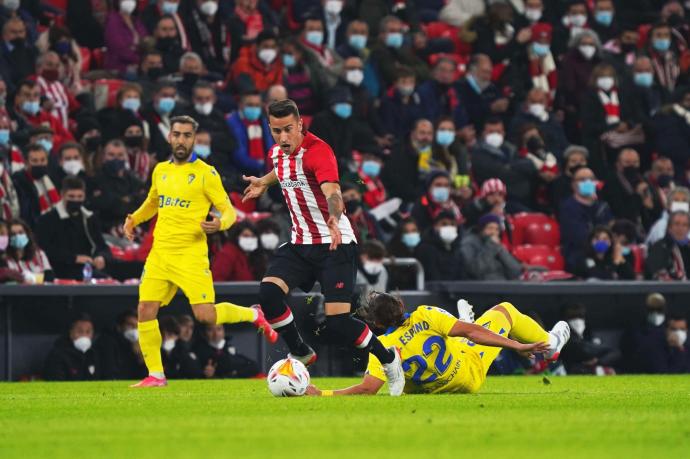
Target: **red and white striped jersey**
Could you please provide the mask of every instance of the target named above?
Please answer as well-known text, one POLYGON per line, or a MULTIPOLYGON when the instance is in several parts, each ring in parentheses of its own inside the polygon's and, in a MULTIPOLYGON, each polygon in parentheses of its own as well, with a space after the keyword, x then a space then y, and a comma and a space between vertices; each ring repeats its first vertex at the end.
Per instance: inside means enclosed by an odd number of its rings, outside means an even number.
MULTIPOLYGON (((311 133, 307 133, 301 145, 290 155, 285 155, 277 143, 268 151, 291 216, 292 224, 291 243, 296 244, 330 244, 331 240, 327 225, 329 216, 327 200, 320 187, 323 182, 339 182, 338 168, 334 153, 328 144, 311 133)), ((343 214, 338 222, 344 245, 357 241, 348 218, 343 214)))
POLYGON ((46 80, 42 76, 38 76, 36 80, 40 88, 41 95, 46 97, 53 102, 53 107, 51 114, 57 117, 66 129, 69 128, 69 108, 70 100, 67 88, 59 81, 55 81, 51 82, 46 80))

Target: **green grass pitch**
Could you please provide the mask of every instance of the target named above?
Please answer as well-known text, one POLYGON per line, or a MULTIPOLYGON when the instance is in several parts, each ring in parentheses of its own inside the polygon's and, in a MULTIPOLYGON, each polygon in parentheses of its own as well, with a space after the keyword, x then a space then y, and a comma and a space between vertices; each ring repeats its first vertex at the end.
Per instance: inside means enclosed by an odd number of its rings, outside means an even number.
MULTIPOLYGON (((690 376, 618 376, 614 377, 552 377, 549 384, 540 377, 490 377, 479 395, 437 395, 310 398, 273 398, 262 380, 172 381, 168 388, 143 390, 128 389, 126 382, 72 383, 0 383, 0 458, 102 458, 111 457, 164 459, 171 458, 331 458, 487 458, 631 458, 690 457, 690 376)), ((315 381, 322 388, 337 388, 352 383, 354 379, 322 379, 315 381)))

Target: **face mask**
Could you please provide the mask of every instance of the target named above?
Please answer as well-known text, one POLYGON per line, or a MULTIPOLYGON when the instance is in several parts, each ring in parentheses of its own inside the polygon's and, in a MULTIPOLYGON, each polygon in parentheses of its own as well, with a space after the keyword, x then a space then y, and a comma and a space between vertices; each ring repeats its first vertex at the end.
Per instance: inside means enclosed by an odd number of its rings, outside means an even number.
POLYGON ((127 98, 122 101, 122 108, 135 112, 139 110, 141 103, 139 98, 127 98))
POLYGON ((260 241, 263 248, 267 250, 274 250, 278 247, 279 243, 279 236, 274 233, 265 233, 260 235, 260 241))
POLYGON ((528 107, 528 112, 534 116, 541 119, 546 113, 546 109, 544 104, 535 103, 533 104, 529 104, 528 107))
POLYGON ((101 143, 101 137, 99 136, 94 136, 86 139, 84 141, 86 149, 91 152, 95 151, 100 147, 101 143))
POLYGON ((177 41, 176 37, 161 37, 156 39, 156 46, 158 49, 163 51, 170 50, 177 45, 177 41))
POLYGON ((211 153, 211 150, 209 145, 196 145, 194 151, 195 149, 196 154, 202 158, 203 159, 205 159, 209 157, 211 153))
POLYGON ((53 82, 59 79, 59 70, 55 69, 45 69, 41 72, 41 76, 46 80, 50 82, 53 82))
POLYGON ((687 339, 687 331, 685 330, 675 330, 671 332, 677 336, 677 340, 680 346, 684 345, 687 339))
POLYGON ((550 50, 550 46, 547 44, 540 43, 536 42, 532 42, 532 50, 536 55, 540 57, 544 56, 548 54, 550 50))
POLYGON ((225 346, 225 339, 221 339, 221 340, 214 342, 208 344, 212 345, 210 346, 218 350, 220 350, 224 348, 225 346))
POLYGON ((83 353, 85 353, 91 348, 92 344, 91 338, 84 336, 74 339, 73 343, 74 347, 78 350, 83 353))
POLYGON ((663 323, 665 319, 665 315, 662 313, 654 312, 647 314, 647 322, 654 326, 659 326, 663 323))
POLYGON ((384 267, 382 262, 376 262, 368 260, 363 262, 363 269, 367 274, 372 275, 377 275, 381 273, 383 271, 384 267))
POLYGON ((139 336, 138 329, 134 328, 129 328, 131 329, 128 329, 123 332, 123 336, 129 341, 133 343, 138 341, 139 336))
POLYGON ((83 165, 81 160, 73 159, 75 160, 70 160, 64 161, 62 167, 65 172, 69 175, 75 175, 79 174, 79 172, 83 170, 83 165))
POLYGON ((53 143, 52 141, 48 139, 43 138, 38 140, 37 139, 36 143, 41 146, 49 153, 51 152, 53 147, 53 143))
POLYGON ((485 142, 490 146, 496 148, 501 148, 499 147, 503 144, 504 138, 503 134, 498 133, 491 133, 485 136, 485 142))
POLYGON ((166 115, 172 112, 175 107, 176 102, 174 98, 168 97, 164 97, 158 100, 157 109, 160 114, 166 115))
POLYGON ((431 190, 431 196, 434 202, 439 203, 444 203, 448 201, 449 197, 450 191, 448 187, 433 187, 431 190))
POLYGON ((437 130, 436 135, 436 140, 438 144, 444 147, 447 147, 453 143, 455 139, 455 132, 451 130, 447 130, 437 130))
POLYGON ((585 180, 578 183, 578 191, 581 196, 586 197, 591 197, 595 195, 596 191, 596 183, 592 180, 585 180))
POLYGON ((647 88, 652 86, 653 82, 653 73, 649 72, 634 73, 634 81, 636 85, 647 88))
POLYGON ((630 247, 626 246, 622 246, 624 247, 621 247, 621 253, 624 257, 630 255, 631 251, 630 247))
POLYGON ((40 110, 40 105, 39 101, 24 101, 22 104, 22 111, 27 114, 33 116, 35 116, 40 110))
POLYGON ((402 46, 404 37, 402 33, 396 33, 387 33, 385 41, 386 46, 396 49, 398 49, 402 46))
POLYGON ((652 45, 653 43, 653 47, 656 51, 663 52, 668 51, 670 47, 671 43, 671 39, 654 39, 652 45))
POLYGON ((160 77, 163 75, 163 68, 161 67, 152 67, 147 70, 146 74, 149 80, 154 81, 155 81, 160 77))
POLYGON ((15 38, 17 39, 10 40, 10 43, 14 49, 20 49, 24 48, 25 44, 25 39, 19 38, 15 38))
POLYGON ((48 170, 47 166, 32 166, 31 169, 31 174, 34 179, 38 180, 42 178, 47 174, 48 170))
POLYGON ((171 352, 175 347, 176 341, 175 339, 168 339, 164 341, 162 346, 163 350, 167 352, 171 352))
POLYGON ((325 12, 337 15, 338 13, 339 15, 342 10, 343 6, 343 2, 339 0, 329 0, 325 2, 324 8, 325 12))
POLYGON ((675 240, 676 244, 683 247, 687 246, 690 242, 690 238, 686 237, 683 237, 685 238, 675 240))
POLYGON ((282 58, 283 62, 283 65, 288 68, 292 68, 296 65, 296 61, 295 57, 291 54, 283 54, 282 58))
POLYGON ((375 178, 379 176, 381 168, 381 164, 379 162, 371 160, 367 160, 362 163, 362 171, 367 177, 375 178))
POLYGON ((218 9, 218 3, 211 1, 205 1, 200 7, 200 9, 203 14, 207 16, 214 16, 216 13, 218 9))
POLYGON ((136 6, 136 1, 134 0, 122 0, 120 3, 120 11, 126 14, 130 14, 135 10, 136 6))
POLYGON ((585 25, 587 21, 587 16, 582 14, 573 14, 575 15, 570 15, 568 16, 570 24, 575 27, 581 27, 585 25))
POLYGON ((241 249, 246 252, 252 252, 258 249, 258 239, 255 237, 246 236, 242 236, 238 238, 238 244, 241 249))
POLYGON ((323 42, 323 32, 321 31, 310 31, 305 34, 305 38, 307 42, 315 46, 321 46, 323 42))
POLYGON ((411 249, 415 247, 420 243, 421 239, 420 233, 416 232, 411 232, 413 233, 406 233, 402 235, 401 239, 403 244, 409 248, 411 249))
POLYGON ((415 87, 413 86, 398 86, 398 90, 402 96, 408 97, 414 93, 415 87))
POLYGON ((10 237, 10 245, 15 248, 20 249, 22 249, 28 245, 29 241, 28 235, 26 234, 18 234, 10 237))
POLYGON ((10 131, 7 129, 0 129, 0 145, 4 145, 5 146, 9 145, 10 135, 10 131))
POLYGON ((634 166, 630 166, 623 168, 622 174, 626 179, 626 180, 632 184, 632 183, 636 183, 639 179, 639 168, 638 168, 634 166))
POLYGON ((601 89, 605 91, 608 91, 612 89, 615 84, 615 81, 613 77, 599 77, 597 80, 597 86, 601 89))
POLYGON ((594 17, 596 22, 606 27, 610 26, 612 22, 613 18, 613 12, 609 11, 599 11, 595 13, 594 17))
POLYGON ((123 138, 124 142, 127 147, 132 148, 142 147, 144 139, 143 135, 137 135, 135 136, 127 136, 123 138))
POLYGON ((681 211, 686 212, 690 212, 690 203, 686 202, 678 201, 672 201, 670 207, 670 212, 676 212, 681 211))
POLYGON ((596 47, 593 45, 581 45, 577 48, 586 60, 589 60, 593 57, 596 52, 596 47))
POLYGON ((343 119, 347 119, 351 116, 352 112, 352 105, 349 103, 336 103, 333 107, 333 112, 339 117, 343 119))
POLYGON ((537 22, 542 16, 542 10, 537 8, 526 8, 525 11, 525 16, 529 21, 533 22, 537 22))
POLYGON ((609 250, 610 246, 610 242, 603 240, 596 240, 592 245, 592 246, 594 250, 597 254, 604 254, 609 250))
POLYGON ((359 34, 354 34, 349 36, 348 41, 349 45, 353 48, 357 50, 361 50, 365 48, 367 40, 367 36, 359 34))
POLYGON ((267 49, 262 49, 258 54, 259 59, 266 65, 270 64, 276 59, 277 55, 277 50, 276 50, 272 48, 265 48, 267 49))
POLYGON ((179 4, 177 3, 167 2, 163 1, 161 6, 161 10, 163 14, 167 14, 172 15, 176 14, 178 9, 179 4))
POLYGON ((439 236, 443 242, 449 244, 456 240, 458 236, 458 231, 457 227, 453 226, 442 226, 439 230, 439 236))
POLYGON ((20 0, 4 0, 3 5, 5 8, 11 11, 15 11, 19 8, 20 4, 20 0))
POLYGON ((193 86, 198 82, 200 75, 196 74, 197 73, 185 72, 187 73, 183 73, 183 83, 189 86, 193 86))
POLYGON ((249 106, 245 106, 243 109, 243 114, 245 118, 249 121, 255 121, 259 119, 261 115, 261 107, 249 106))
POLYGON ((213 103, 211 102, 207 102, 205 103, 195 103, 194 107, 197 112, 198 113, 202 115, 207 116, 212 112, 213 108, 213 103))
POLYGON ((116 159, 111 160, 103 162, 103 171, 107 174, 113 176, 117 175, 121 170, 125 169, 126 165, 124 160, 116 159))
POLYGON ((81 212, 81 208, 84 202, 85 201, 65 201, 65 204, 67 212, 71 215, 79 215, 81 212))
POLYGON ((349 214, 353 214, 360 208, 361 204, 362 203, 358 200, 352 199, 354 200, 349 200, 344 203, 346 211, 349 214))
POLYGON ((8 247, 9 241, 9 236, 7 235, 4 235, 0 236, 0 250, 4 251, 8 247))
POLYGON ((568 321, 568 323, 570 327, 577 335, 582 336, 584 332, 586 325, 585 320, 581 318, 576 318, 568 321))
POLYGON ((354 70, 350 70, 346 72, 345 79, 348 83, 352 84, 355 86, 359 86, 362 82, 364 78, 364 75, 362 70, 356 69, 354 70))

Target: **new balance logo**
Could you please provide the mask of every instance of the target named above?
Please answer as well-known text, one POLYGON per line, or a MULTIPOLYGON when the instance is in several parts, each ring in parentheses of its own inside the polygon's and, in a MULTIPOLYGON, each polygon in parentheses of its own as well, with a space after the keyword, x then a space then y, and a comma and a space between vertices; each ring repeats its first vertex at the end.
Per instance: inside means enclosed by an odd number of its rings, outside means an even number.
POLYGON ((335 286, 336 289, 343 289, 345 285, 344 282, 337 282, 335 286))

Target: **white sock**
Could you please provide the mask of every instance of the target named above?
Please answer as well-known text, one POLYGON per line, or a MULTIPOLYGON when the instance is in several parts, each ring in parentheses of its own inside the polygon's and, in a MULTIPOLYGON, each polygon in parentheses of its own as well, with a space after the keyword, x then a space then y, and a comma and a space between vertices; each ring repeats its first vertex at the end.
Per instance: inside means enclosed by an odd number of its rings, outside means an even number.
POLYGON ((149 375, 159 379, 165 379, 165 375, 164 372, 150 372, 149 375))

